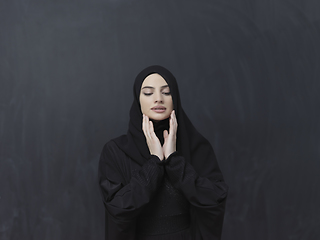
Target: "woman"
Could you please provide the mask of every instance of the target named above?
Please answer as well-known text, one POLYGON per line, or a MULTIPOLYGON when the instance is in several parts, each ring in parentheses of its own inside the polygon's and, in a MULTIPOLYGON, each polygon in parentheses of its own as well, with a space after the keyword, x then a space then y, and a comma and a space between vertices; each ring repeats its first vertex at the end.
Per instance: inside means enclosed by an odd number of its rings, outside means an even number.
POLYGON ((99 182, 106 211, 105 232, 105 239, 110 240, 124 239, 147 240, 173 239, 178 240, 202 240, 206 239, 215 240, 220 239, 221 235, 225 204, 227 193, 227 186, 224 182, 213 150, 209 142, 195 129, 183 110, 181 106, 179 92, 175 78, 168 70, 160 66, 150 66, 139 73, 134 84, 134 100, 130 112, 129 130, 126 134, 110 141, 104 146, 99 163, 99 182))

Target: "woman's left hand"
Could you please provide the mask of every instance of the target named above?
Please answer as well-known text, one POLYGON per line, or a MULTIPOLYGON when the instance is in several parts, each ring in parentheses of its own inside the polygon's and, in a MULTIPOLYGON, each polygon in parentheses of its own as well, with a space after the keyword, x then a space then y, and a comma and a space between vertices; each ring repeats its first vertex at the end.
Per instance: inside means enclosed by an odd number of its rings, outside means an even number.
POLYGON ((167 130, 164 130, 163 134, 164 138, 163 151, 165 159, 167 159, 172 153, 176 151, 176 136, 178 124, 177 121, 175 114, 175 111, 173 110, 170 115, 170 120, 169 134, 167 130))
POLYGON ((161 161, 164 159, 163 149, 159 140, 154 131, 153 125, 152 121, 149 120, 149 117, 144 114, 143 115, 143 120, 142 129, 144 133, 146 140, 147 145, 149 149, 151 155, 155 155, 158 156, 161 161))

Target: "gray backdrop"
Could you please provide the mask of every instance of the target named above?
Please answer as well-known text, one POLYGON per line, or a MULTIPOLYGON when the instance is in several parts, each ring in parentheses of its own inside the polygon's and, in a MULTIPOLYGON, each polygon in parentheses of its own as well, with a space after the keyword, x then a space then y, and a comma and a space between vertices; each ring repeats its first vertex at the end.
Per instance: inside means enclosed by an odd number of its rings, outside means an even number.
POLYGON ((230 188, 226 211, 223 240, 320 240, 320 158, 319 118, 320 100, 320 2, 316 0, 147 0, 1 0, 0 7, 0 240, 46 240, 103 239, 104 210, 97 183, 97 166, 102 147, 110 139, 126 133, 132 96, 132 86, 136 74, 146 66, 160 64, 171 70, 178 80, 183 106, 195 126, 212 143, 225 178, 230 188))

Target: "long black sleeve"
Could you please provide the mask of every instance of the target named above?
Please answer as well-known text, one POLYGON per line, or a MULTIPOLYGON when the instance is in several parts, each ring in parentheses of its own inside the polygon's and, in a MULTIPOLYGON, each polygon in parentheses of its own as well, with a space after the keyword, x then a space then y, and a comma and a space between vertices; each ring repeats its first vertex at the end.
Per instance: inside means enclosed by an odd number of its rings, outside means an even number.
POLYGON ((134 223, 136 218, 143 206, 149 202, 155 193, 160 184, 164 174, 164 169, 161 162, 158 157, 152 155, 149 160, 145 162, 143 166, 139 169, 131 176, 131 171, 128 175, 132 178, 127 179, 125 173, 132 170, 126 167, 131 164, 123 161, 130 161, 130 159, 118 149, 115 143, 111 141, 104 146, 100 159, 99 166, 99 182, 105 208, 111 218, 110 220, 116 225, 118 236, 110 235, 110 239, 114 240, 119 239, 131 239, 134 235, 135 227, 134 223))
POLYGON ((209 169, 210 165, 204 165, 198 169, 198 173, 191 164, 186 161, 184 157, 175 152, 169 156, 166 162, 165 168, 169 178, 174 187, 180 190, 188 200, 192 207, 191 211, 192 215, 193 234, 196 239, 203 239, 217 240, 221 238, 222 227, 225 203, 228 187, 222 179, 214 179, 209 173, 214 171, 214 169, 209 169))

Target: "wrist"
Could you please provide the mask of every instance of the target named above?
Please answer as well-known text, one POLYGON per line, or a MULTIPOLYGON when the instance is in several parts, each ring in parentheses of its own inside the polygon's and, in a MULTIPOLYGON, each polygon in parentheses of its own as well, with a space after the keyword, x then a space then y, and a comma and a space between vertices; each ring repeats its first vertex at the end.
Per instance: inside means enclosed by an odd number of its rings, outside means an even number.
POLYGON ((177 151, 175 150, 174 150, 169 153, 165 155, 165 159, 167 159, 173 154, 177 151))
POLYGON ((150 156, 150 160, 152 158, 156 160, 156 162, 160 164, 161 165, 163 165, 165 161, 162 160, 164 159, 160 159, 158 155, 151 154, 150 156))
POLYGON ((164 160, 164 155, 162 154, 163 155, 160 154, 152 153, 150 154, 158 157, 160 161, 164 160))

